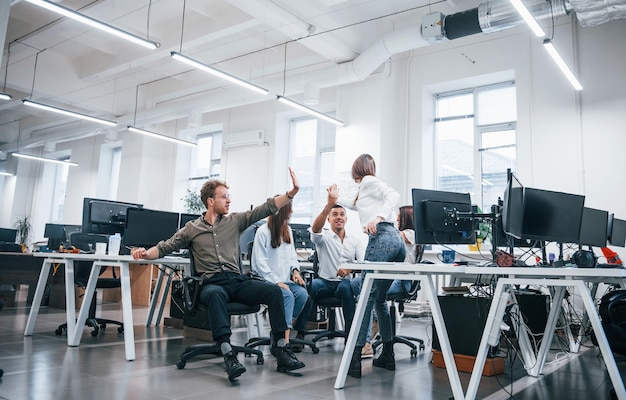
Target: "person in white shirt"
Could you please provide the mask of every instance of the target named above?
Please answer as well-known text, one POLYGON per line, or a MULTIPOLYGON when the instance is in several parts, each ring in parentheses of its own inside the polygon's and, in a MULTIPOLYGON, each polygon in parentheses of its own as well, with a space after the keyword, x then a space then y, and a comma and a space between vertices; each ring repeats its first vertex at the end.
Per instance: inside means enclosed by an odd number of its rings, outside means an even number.
MULTIPOLYGON (((399 231, 395 226, 399 197, 399 193, 387 185, 376 176, 376 166, 373 157, 368 154, 361 154, 354 162, 352 166, 352 177, 359 186, 357 195, 353 198, 339 198, 339 203, 357 211, 364 232, 368 234, 368 243, 366 249, 365 260, 373 262, 401 262, 405 260, 406 249, 399 231)), ((378 318, 378 326, 383 344, 383 349, 379 357, 373 360, 373 366, 395 371, 395 356, 393 350, 393 337, 390 314, 386 301, 386 294, 392 282, 388 280, 376 280, 373 285, 371 293, 367 303, 365 312, 348 372, 351 377, 361 378, 361 354, 369 329, 371 312, 374 309, 378 318)))
POLYGON ((363 262, 365 251, 365 243, 353 234, 348 234, 345 229, 347 217, 345 208, 337 203, 337 186, 333 185, 327 189, 328 193, 327 204, 313 222, 310 235, 311 241, 315 244, 319 267, 318 278, 313 279, 311 283, 311 295, 313 302, 318 299, 330 297, 337 297, 341 299, 346 333, 350 330, 354 316, 356 305, 356 298, 360 291, 360 282, 352 278, 353 269, 340 268, 341 264, 352 262, 363 262), (327 219, 330 226, 330 230, 323 228, 327 219))
MULTIPOLYGON (((292 212, 292 205, 290 203, 280 209, 277 214, 269 216, 267 223, 259 227, 256 232, 253 245, 251 263, 251 269, 263 279, 279 286, 283 295, 286 322, 289 329, 298 330, 297 338, 305 338, 307 319, 311 306, 304 281, 299 272, 299 266, 293 238, 293 233, 288 223, 292 212)), ((298 346, 298 352, 302 347, 298 346)))
MULTIPOLYGON (((405 262, 413 264, 419 262, 421 246, 415 244, 415 237, 413 217, 413 207, 408 205, 400 207, 397 219, 398 228, 406 248, 406 253, 405 262)), ((405 291, 408 292, 412 283, 410 280, 394 280, 387 292, 387 297, 399 294, 403 291, 402 286, 404 286, 405 291)))

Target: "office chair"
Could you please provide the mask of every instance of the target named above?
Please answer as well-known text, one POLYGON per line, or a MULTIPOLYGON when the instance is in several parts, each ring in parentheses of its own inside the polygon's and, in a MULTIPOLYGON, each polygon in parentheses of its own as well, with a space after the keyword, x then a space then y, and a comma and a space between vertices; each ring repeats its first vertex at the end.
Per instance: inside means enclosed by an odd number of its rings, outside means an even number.
MULTIPOLYGON (((106 324, 113 324, 118 325, 118 333, 124 333, 124 324, 119 321, 96 317, 97 291, 95 291, 93 296, 90 301, 89 313, 85 325, 93 328, 91 335, 95 337, 98 336, 100 330, 106 329, 106 324)), ((108 236, 96 234, 87 234, 79 232, 72 232, 69 237, 69 245, 77 248, 82 251, 89 252, 94 252, 96 243, 108 243, 108 236)), ((74 261, 75 269, 75 283, 78 287, 85 288, 89 279, 93 263, 92 261, 74 261)), ((112 277, 99 277, 96 284, 96 289, 100 289, 121 288, 121 281, 112 267, 112 277)), ((62 323, 55 331, 55 335, 61 335, 67 328, 67 323, 62 323)), ((108 267, 105 266, 100 268, 100 275, 105 272, 108 267)), ((84 302, 89 299, 83 299, 84 302)))
MULTIPOLYGON (((191 270, 194 274, 194 276, 184 278, 185 296, 183 303, 185 310, 185 325, 206 329, 210 329, 209 323, 206 317, 207 313, 206 305, 202 304, 198 298, 199 284, 201 279, 196 272, 192 254, 190 253, 190 258, 191 270)), ((185 349, 176 365, 178 369, 184 369, 187 361, 199 355, 211 355, 222 356, 220 346, 216 343, 211 344, 198 344, 190 346, 185 349)), ((244 353, 245 356, 256 356, 258 365, 264 364, 264 357, 263 352, 253 347, 263 344, 270 343, 270 338, 257 338, 249 340, 245 346, 231 345, 234 353, 244 353)), ((242 303, 230 302, 227 305, 227 311, 230 316, 240 316, 253 314, 257 314, 260 310, 260 305, 247 305, 242 303)))
MULTIPOLYGON (((341 298, 332 296, 312 300, 314 301, 313 312, 315 312, 319 306, 324 310, 327 317, 328 325, 326 329, 318 329, 308 331, 308 334, 315 335, 311 342, 316 343, 322 339, 347 338, 346 331, 337 329, 336 318, 337 318, 336 309, 342 307, 341 298)), ((312 254, 313 271, 306 271, 306 274, 309 288, 312 280, 318 276, 319 266, 319 262, 316 251, 312 254)))
MULTIPOLYGON (((626 354, 626 290, 621 289, 609 292, 602 297, 600 303, 598 310, 601 318, 601 323, 612 352, 622 356, 615 360, 624 362, 626 354)), ((610 394, 610 399, 617 399, 616 391, 612 387, 610 394)), ((594 345, 598 346, 597 340, 592 331, 592 341, 594 345)))

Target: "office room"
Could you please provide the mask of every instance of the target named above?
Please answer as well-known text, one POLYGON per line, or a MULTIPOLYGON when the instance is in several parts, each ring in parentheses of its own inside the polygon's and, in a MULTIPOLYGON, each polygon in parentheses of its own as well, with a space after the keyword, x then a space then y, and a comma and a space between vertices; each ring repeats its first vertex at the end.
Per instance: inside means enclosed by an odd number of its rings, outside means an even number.
MULTIPOLYGON (((288 167, 292 167, 301 185, 293 201, 292 223, 311 224, 326 203, 326 187, 337 182, 341 193, 353 196, 358 190, 350 172, 354 159, 364 152, 375 157, 378 177, 399 193, 399 205, 412 205, 412 188, 470 193, 472 202, 486 213, 504 194, 508 167, 525 187, 582 195, 585 207, 608 211, 617 220, 626 220, 623 182, 626 115, 626 79, 622 70, 626 58, 624 1, 602 2, 523 0, 544 31, 538 38, 509 1, 342 0, 288 1, 187 0, 134 2, 66 0, 59 2, 20 0, 0 4, 4 45, 0 68, 1 92, 8 95, 0 104, 0 228, 14 229, 17 221, 29 216, 31 225, 26 251, 34 252, 46 244, 46 224, 82 225, 84 198, 139 204, 148 209, 187 214, 189 192, 196 193, 208 177, 225 180, 229 186, 231 212, 244 211, 292 188, 288 167), (149 50, 45 8, 57 4, 159 45, 149 50), (583 86, 575 89, 545 50, 544 39, 552 43, 583 86), (26 105, 23 99, 115 123, 114 127, 26 105), (202 67, 210 66, 267 91, 266 96, 207 73, 202 67), (60 164, 14 156, 19 153, 66 162, 60 164), (306 106, 304 111, 277 100, 277 96, 306 106), (175 60, 176 53, 196 61, 195 65, 175 60), (128 130, 128 126, 158 134, 150 136, 128 130)), ((279 374, 267 347, 264 366, 239 355, 248 371, 232 384, 226 377, 220 356, 189 361, 184 369, 175 368, 182 350, 200 340, 184 336, 181 329, 160 323, 145 327, 148 304, 133 304, 135 360, 125 360, 125 338, 112 327, 94 337, 84 328, 79 346, 68 346, 67 338, 54 332, 67 315, 63 307, 41 306, 32 335, 24 336, 34 288, 16 283, 14 302, 0 310, 0 397, 10 399, 60 397, 190 399, 214 395, 235 398, 357 398, 383 395, 395 398, 446 399, 459 396, 453 381, 459 377, 464 393, 471 385, 468 371, 455 377, 432 363, 433 318, 406 314, 399 325, 400 333, 425 338, 426 348, 413 357, 406 346, 396 345, 396 371, 373 368, 371 361, 363 360, 363 379, 346 378, 342 389, 335 389, 345 343, 340 339, 320 341, 318 354, 305 350, 297 356, 307 365, 296 373, 279 374)), ((471 398, 506 399, 608 397, 613 384, 599 348, 586 339, 577 351, 561 351, 557 333, 545 367, 538 377, 527 375, 515 349, 506 350, 506 371, 483 378, 471 398)), ((121 319, 122 306, 99 292, 98 312, 112 319, 121 319)), ((249 333, 244 319, 233 318, 233 342, 246 343, 249 333)), ((349 209, 346 231, 360 235, 359 215, 349 209)), ((452 245, 459 259, 473 260, 477 253, 464 245, 452 245)), ((434 245, 423 255, 436 263, 443 246, 434 245)), ((581 318, 585 310, 579 294, 572 302, 581 318)), ((604 246, 624 260, 624 246, 604 246)), ((599 263, 608 263, 607 253, 593 247, 599 263)), ((562 250, 565 263, 578 248, 571 245, 562 250)), ((424 284, 417 301, 428 306, 424 284)), ((544 252, 559 255, 559 247, 551 243, 544 252)), ((490 259, 488 242, 478 258, 490 259)), ((606 288, 601 285, 596 295, 597 303, 606 288)), ((539 263, 526 255, 525 264, 539 263)))

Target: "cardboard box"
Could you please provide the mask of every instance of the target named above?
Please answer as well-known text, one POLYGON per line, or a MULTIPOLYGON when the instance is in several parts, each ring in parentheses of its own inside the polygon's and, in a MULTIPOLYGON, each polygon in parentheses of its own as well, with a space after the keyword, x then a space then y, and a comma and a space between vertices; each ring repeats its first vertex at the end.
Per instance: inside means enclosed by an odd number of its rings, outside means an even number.
MULTIPOLYGON (((504 373, 505 363, 505 358, 499 357, 494 357, 492 358, 487 358, 482 373, 483 376, 492 376, 504 373)), ((476 357, 464 355, 454 354, 455 363, 458 371, 472 373, 476 357)), ((436 367, 445 368, 445 364, 442 352, 433 349, 433 363, 436 367)))

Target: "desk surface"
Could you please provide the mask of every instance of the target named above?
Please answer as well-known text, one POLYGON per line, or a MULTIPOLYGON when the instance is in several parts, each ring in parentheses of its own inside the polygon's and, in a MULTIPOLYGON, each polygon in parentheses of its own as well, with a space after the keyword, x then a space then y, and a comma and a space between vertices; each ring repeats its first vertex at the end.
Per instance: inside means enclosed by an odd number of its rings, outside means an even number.
POLYGON ((99 261, 118 262, 140 264, 172 264, 185 265, 190 263, 189 258, 177 257, 165 257, 151 260, 143 259, 135 260, 131 255, 107 255, 109 254, 102 255, 82 253, 46 253, 43 252, 39 253, 33 253, 33 256, 48 259, 69 260, 99 261))

